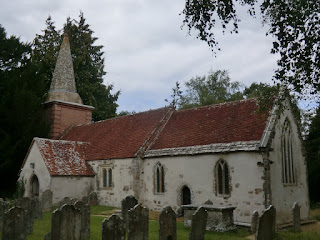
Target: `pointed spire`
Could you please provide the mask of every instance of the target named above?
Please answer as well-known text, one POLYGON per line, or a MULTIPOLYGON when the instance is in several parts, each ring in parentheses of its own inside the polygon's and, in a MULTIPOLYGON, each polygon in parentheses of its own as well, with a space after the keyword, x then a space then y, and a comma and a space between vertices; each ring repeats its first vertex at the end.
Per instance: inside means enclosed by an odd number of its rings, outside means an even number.
POLYGON ((60 47, 60 49, 56 63, 55 69, 53 73, 53 78, 51 83, 50 90, 48 96, 48 101, 54 101, 54 100, 71 102, 78 103, 82 104, 82 100, 76 90, 76 86, 75 82, 73 66, 70 47, 69 39, 67 33, 65 33, 63 41, 60 47))

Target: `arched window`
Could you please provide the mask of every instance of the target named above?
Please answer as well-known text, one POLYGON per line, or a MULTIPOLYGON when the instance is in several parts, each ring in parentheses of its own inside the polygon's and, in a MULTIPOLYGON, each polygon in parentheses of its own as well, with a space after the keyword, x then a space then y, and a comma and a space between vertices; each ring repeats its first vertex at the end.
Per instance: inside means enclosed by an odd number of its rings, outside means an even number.
POLYGON ((223 159, 219 160, 216 166, 215 172, 216 178, 216 191, 217 195, 226 196, 230 195, 229 176, 229 169, 227 164, 223 159))
POLYGON ((109 187, 109 188, 112 187, 112 170, 111 168, 103 167, 102 167, 102 179, 101 177, 102 183, 102 187, 106 188, 109 187))
POLYGON ((293 154, 292 139, 292 132, 290 124, 290 122, 286 119, 283 125, 283 127, 281 139, 282 162, 282 182, 286 184, 292 184, 296 183, 295 171, 293 154))
POLYGON ((165 191, 165 184, 164 180, 165 182, 164 175, 164 169, 163 167, 159 162, 156 166, 155 171, 155 179, 156 193, 164 193, 165 191))

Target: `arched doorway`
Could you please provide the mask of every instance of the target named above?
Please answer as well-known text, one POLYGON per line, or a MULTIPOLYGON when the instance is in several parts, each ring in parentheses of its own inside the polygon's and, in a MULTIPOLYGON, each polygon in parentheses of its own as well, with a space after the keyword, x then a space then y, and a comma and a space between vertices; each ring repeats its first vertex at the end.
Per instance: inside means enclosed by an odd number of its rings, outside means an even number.
POLYGON ((38 197, 39 195, 39 181, 36 175, 33 175, 33 176, 31 180, 31 197, 38 197))
POLYGON ((189 188, 190 187, 184 186, 182 189, 182 193, 181 191, 182 197, 182 205, 186 205, 191 204, 191 192, 189 188))

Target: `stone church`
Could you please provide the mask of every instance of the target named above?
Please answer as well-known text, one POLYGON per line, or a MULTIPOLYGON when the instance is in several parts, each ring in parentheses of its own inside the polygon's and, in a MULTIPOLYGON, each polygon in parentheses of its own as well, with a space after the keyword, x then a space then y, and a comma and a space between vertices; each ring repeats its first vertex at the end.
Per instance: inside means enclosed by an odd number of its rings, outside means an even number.
POLYGON ((216 206, 235 206, 234 219, 237 224, 250 225, 252 212, 257 209, 260 213, 271 204, 277 209, 277 224, 292 222, 291 209, 295 201, 301 203, 301 219, 309 219, 309 205, 306 163, 300 134, 287 99, 275 104, 269 112, 259 112, 256 98, 184 110, 177 110, 167 107, 92 123, 92 113, 93 107, 84 105, 76 90, 69 40, 66 34, 61 46, 47 100, 44 104, 45 111, 50 117, 52 125, 50 139, 34 138, 21 168, 19 179, 25 183, 25 196, 39 196, 47 189, 53 190, 53 203, 58 204, 64 197, 81 198, 93 191, 98 192, 100 204, 119 207, 122 199, 129 195, 135 196, 139 202, 153 210, 159 210, 168 204, 176 210, 183 204, 202 204, 210 199, 216 206), (277 111, 280 105, 285 106, 282 111, 277 111))

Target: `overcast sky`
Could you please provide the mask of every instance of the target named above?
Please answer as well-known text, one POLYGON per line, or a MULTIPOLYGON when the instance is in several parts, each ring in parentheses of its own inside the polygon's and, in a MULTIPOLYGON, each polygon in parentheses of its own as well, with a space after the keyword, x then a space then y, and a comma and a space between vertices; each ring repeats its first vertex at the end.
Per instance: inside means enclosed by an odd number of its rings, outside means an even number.
POLYGON ((218 31, 217 36, 221 49, 215 58, 206 43, 196 39, 195 35, 189 36, 186 28, 180 29, 184 17, 179 15, 183 9, 185 0, 106 0, 102 1, 94 0, 2 0, 0 11, 0 23, 6 30, 9 35, 20 36, 21 40, 32 42, 36 34, 40 34, 45 27, 45 21, 50 14, 57 29, 61 29, 67 17, 78 19, 79 12, 82 11, 95 36, 99 39, 97 43, 104 46, 107 74, 105 78, 105 84, 113 83, 115 90, 122 90, 118 102, 119 106, 118 111, 125 110, 137 112, 162 107, 167 104, 164 99, 169 98, 176 81, 182 83, 198 75, 205 75, 211 70, 228 69, 232 81, 238 81, 248 86, 253 82, 271 83, 274 70, 276 66, 277 56, 270 54, 272 43, 272 38, 265 35, 267 29, 262 27, 260 19, 245 16, 240 24, 240 34, 227 34, 223 35, 218 31))

